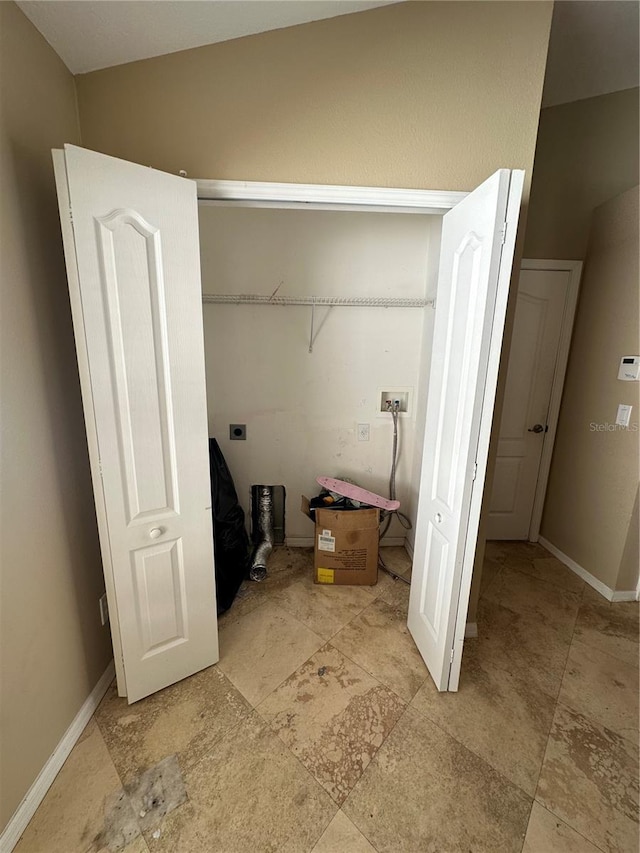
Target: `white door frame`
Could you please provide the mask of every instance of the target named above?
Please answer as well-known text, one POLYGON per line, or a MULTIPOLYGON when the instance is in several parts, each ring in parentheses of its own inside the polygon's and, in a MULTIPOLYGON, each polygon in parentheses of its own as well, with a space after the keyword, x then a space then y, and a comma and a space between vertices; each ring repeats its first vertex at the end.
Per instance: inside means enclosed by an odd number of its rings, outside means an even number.
POLYGON ((313 209, 360 209, 428 214, 445 214, 467 196, 468 192, 403 189, 394 188, 277 183, 273 182, 249 182, 230 180, 195 179, 199 202, 238 206, 313 209))
POLYGON ((538 541, 556 434, 572 335, 577 305, 581 275, 583 265, 582 261, 522 259, 520 270, 542 270, 568 272, 569 278, 550 399, 550 403, 546 422, 548 427, 543 439, 543 445, 529 531, 529 541, 534 542, 538 541))

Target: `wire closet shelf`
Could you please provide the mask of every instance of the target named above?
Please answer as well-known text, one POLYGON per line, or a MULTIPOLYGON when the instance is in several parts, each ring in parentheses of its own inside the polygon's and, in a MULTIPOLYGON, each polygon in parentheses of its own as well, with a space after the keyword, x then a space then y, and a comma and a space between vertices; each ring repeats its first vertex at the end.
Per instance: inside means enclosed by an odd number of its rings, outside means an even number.
POLYGON ((239 304, 283 306, 338 307, 368 307, 391 308, 415 308, 434 307, 434 299, 402 297, 354 297, 308 296, 299 297, 291 296, 270 296, 254 294, 210 294, 204 293, 202 299, 204 304, 239 304))

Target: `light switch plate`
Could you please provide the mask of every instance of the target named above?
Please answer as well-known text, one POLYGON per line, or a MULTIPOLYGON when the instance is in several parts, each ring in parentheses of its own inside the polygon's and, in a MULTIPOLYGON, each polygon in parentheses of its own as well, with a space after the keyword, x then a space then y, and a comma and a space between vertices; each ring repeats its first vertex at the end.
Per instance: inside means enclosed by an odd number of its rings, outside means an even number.
POLYGON ((629 426, 631 414, 633 406, 629 405, 619 404, 618 409, 616 420, 616 425, 627 427, 629 426))

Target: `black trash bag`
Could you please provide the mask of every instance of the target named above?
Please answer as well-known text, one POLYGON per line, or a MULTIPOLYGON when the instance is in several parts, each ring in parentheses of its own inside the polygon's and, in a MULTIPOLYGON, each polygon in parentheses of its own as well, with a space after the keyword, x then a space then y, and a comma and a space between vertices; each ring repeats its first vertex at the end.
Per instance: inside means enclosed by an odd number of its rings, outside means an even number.
POLYGON ((244 512, 239 504, 233 480, 223 455, 216 440, 211 438, 209 442, 210 470, 216 583, 217 593, 217 611, 218 615, 229 609, 242 582, 247 575, 249 566, 249 540, 245 527, 245 519, 244 512))

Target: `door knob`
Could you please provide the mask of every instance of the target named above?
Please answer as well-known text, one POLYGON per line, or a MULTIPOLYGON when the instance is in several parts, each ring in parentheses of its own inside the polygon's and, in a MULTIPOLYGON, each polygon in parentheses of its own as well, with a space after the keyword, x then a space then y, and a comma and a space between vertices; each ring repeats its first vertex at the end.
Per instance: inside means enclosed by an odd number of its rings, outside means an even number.
POLYGON ((528 429, 529 432, 538 433, 540 433, 546 430, 545 426, 539 423, 538 423, 533 426, 533 427, 528 429))
POLYGON ((157 528, 153 528, 149 531, 149 535, 151 539, 155 539, 159 538, 162 534, 163 533, 163 529, 159 527, 155 527, 157 528))
POLYGON ((435 518, 436 523, 440 524, 442 522, 443 518, 440 512, 436 513, 435 518))

